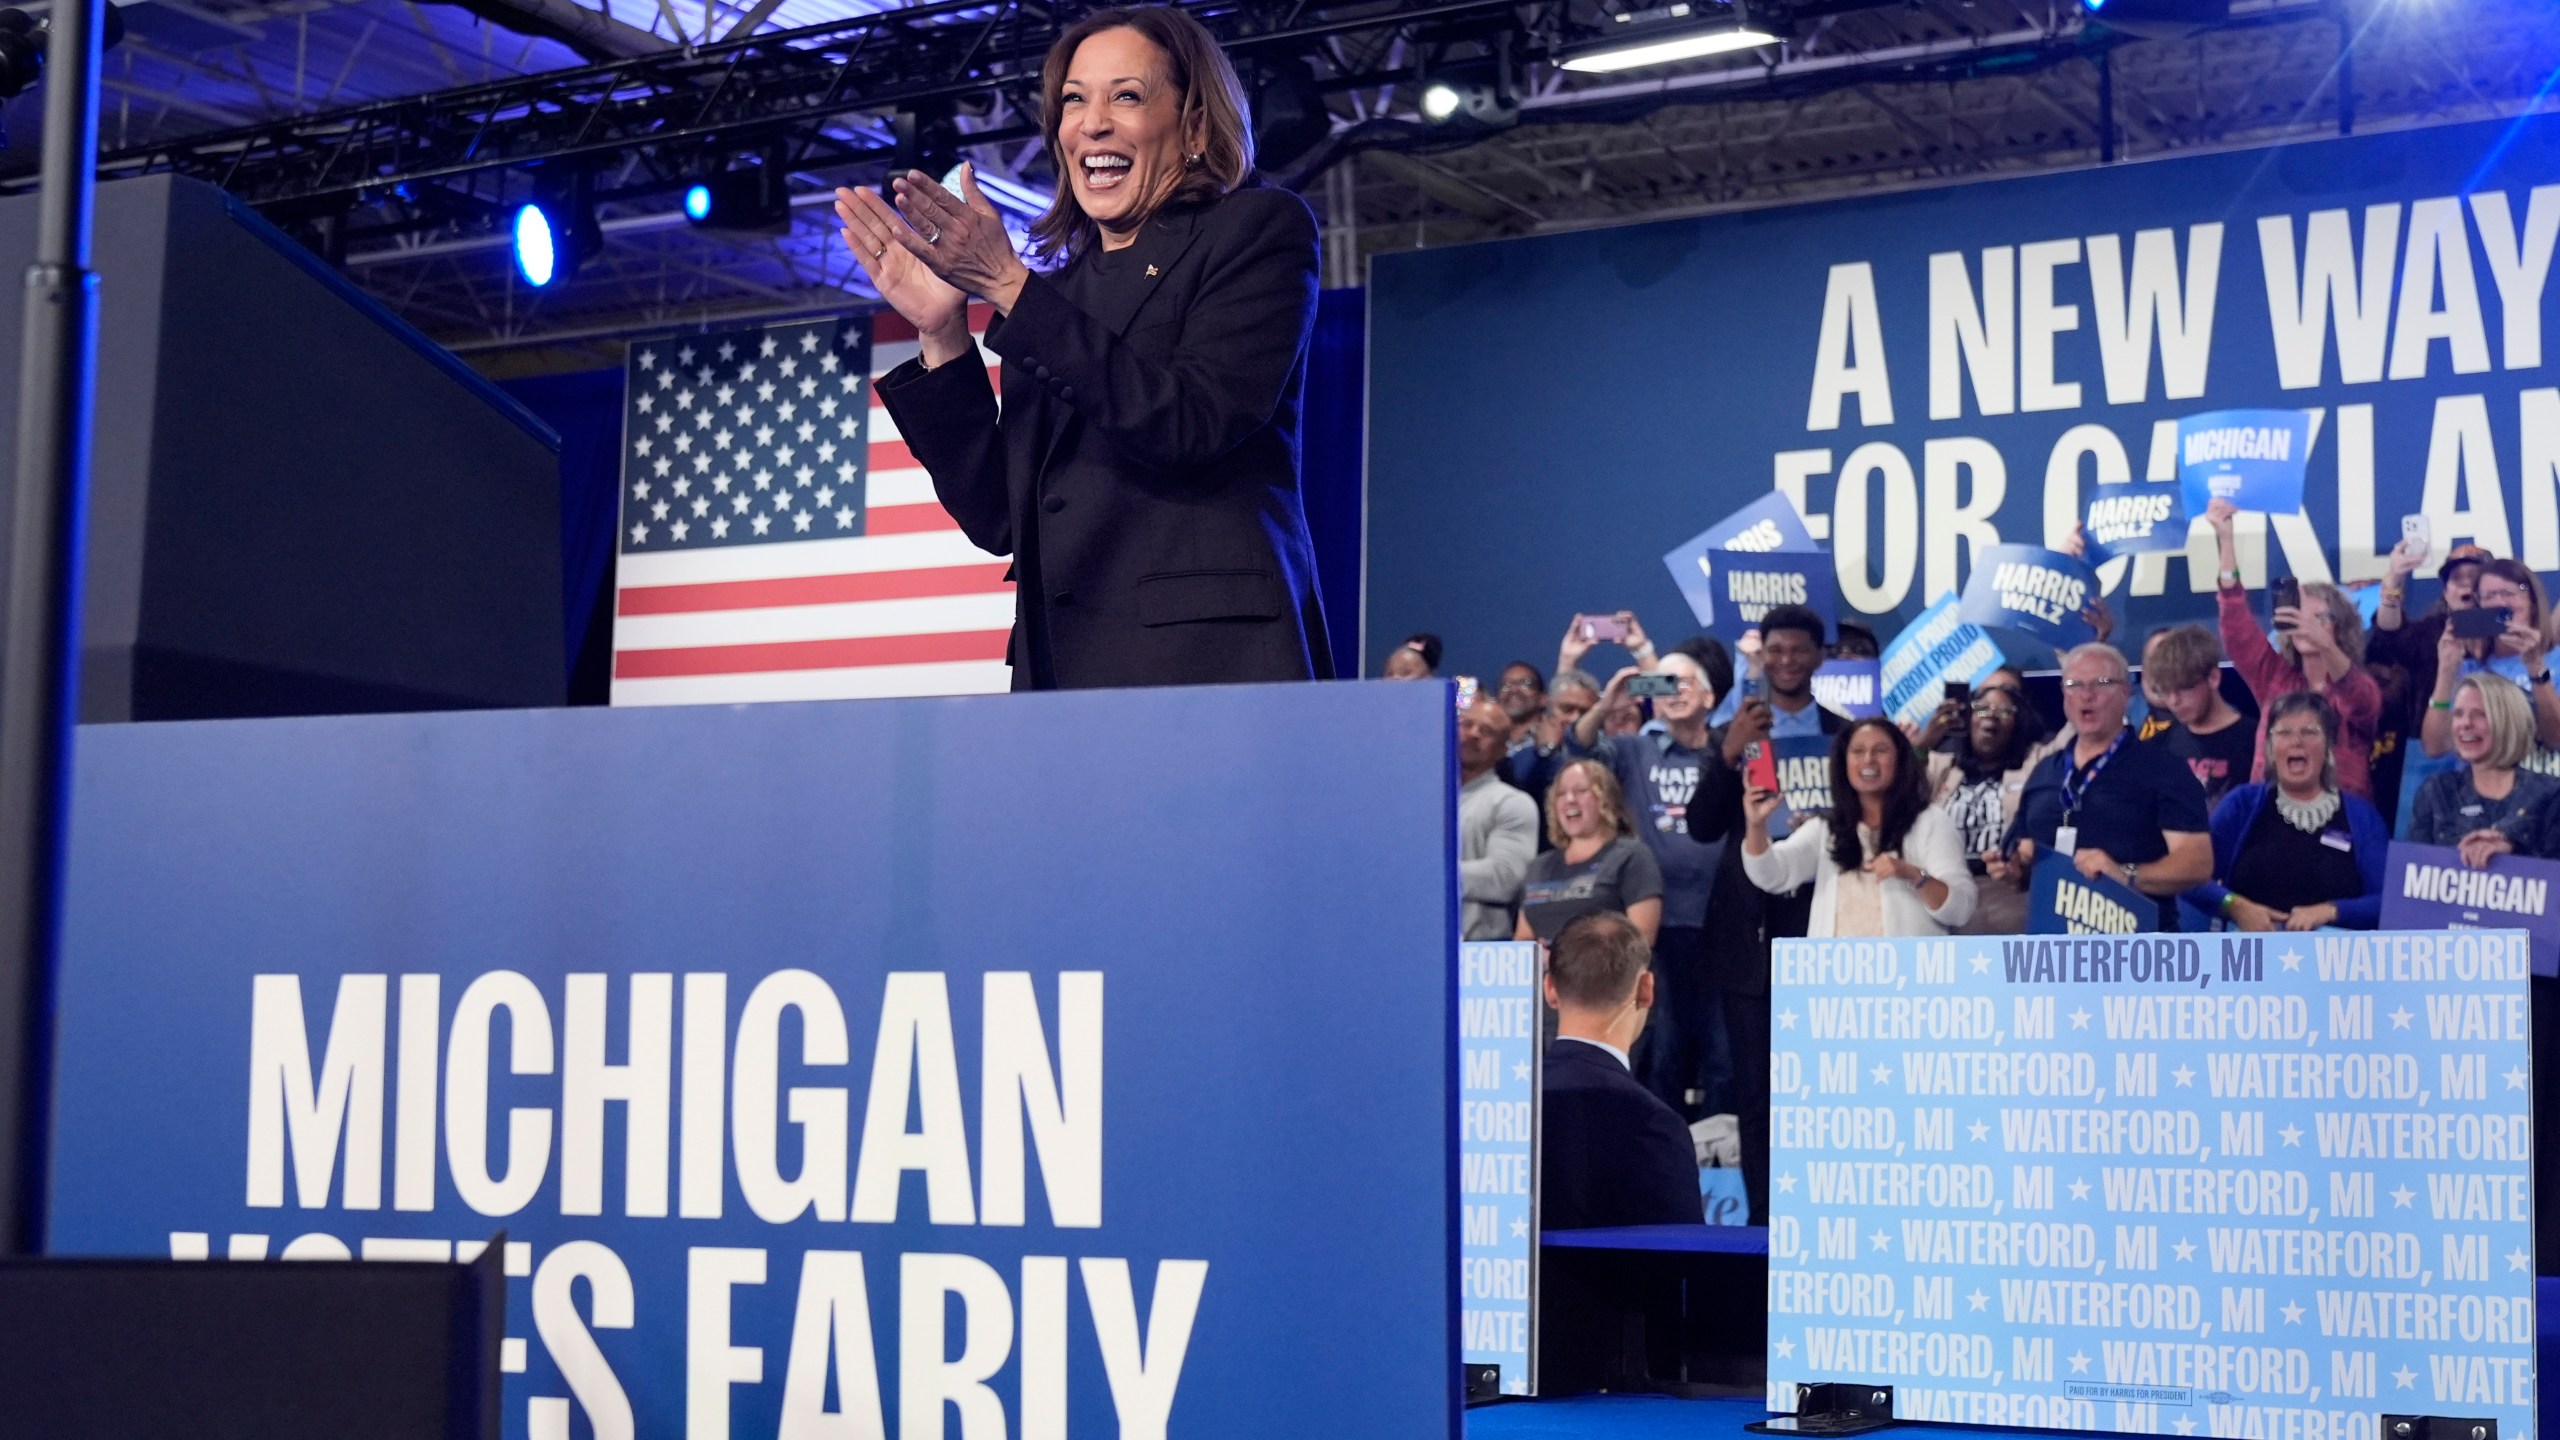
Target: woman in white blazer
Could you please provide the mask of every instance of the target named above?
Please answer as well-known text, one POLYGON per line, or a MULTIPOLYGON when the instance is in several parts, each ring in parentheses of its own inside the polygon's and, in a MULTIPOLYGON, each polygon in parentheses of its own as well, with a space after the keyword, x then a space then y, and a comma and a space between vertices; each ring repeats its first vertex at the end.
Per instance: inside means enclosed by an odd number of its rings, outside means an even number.
POLYGON ((1832 808, 1828 816, 1802 814, 1786 837, 1773 843, 1767 829, 1781 797, 1753 786, 1744 793, 1743 870, 1758 888, 1777 895, 1814 883, 1807 933, 1811 938, 1943 935, 1962 925, 1975 909, 1976 893, 1961 835, 1950 817, 1929 802, 1926 778, 1906 736, 1889 720, 1871 718, 1857 722, 1834 738, 1830 759, 1832 808))

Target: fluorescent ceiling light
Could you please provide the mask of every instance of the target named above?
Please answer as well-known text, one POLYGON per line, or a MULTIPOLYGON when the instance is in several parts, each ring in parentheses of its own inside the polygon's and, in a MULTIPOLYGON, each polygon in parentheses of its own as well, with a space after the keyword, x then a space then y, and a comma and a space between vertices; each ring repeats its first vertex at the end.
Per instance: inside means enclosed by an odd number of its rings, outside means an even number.
POLYGON ((1778 36, 1746 26, 1693 30, 1657 38, 1618 40, 1562 59, 1562 69, 1582 73, 1608 73, 1685 61, 1778 43, 1778 36))

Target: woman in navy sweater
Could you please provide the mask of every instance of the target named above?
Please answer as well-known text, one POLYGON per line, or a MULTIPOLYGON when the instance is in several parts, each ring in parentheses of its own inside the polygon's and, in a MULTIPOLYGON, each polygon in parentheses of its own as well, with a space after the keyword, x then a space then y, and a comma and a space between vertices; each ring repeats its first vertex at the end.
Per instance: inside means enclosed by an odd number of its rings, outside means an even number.
POLYGON ((2339 789, 2333 753, 2340 725, 2338 713, 2325 697, 2298 690, 2276 698, 2265 715, 2266 781, 2237 786, 2224 797, 2211 818, 2215 878, 2187 892, 2188 901, 2244 931, 2306 931, 2328 926, 2368 929, 2377 927, 2388 837, 2381 816, 2368 801, 2339 789))

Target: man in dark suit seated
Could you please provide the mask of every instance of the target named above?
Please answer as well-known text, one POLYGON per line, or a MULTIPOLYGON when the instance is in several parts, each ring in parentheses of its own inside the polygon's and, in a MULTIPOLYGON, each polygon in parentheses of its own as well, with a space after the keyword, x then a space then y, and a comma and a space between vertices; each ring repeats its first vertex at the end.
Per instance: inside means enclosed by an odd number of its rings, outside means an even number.
POLYGON ((1617 912, 1601 911, 1580 916, 1560 931, 1550 948, 1545 985, 1546 1001, 1558 1011, 1558 1035, 1545 1054, 1541 1143, 1541 1229, 1554 1230, 1705 1221, 1692 1137, 1677 1113, 1632 1076, 1628 1054, 1648 1019, 1654 996, 1650 948, 1632 922, 1617 912))

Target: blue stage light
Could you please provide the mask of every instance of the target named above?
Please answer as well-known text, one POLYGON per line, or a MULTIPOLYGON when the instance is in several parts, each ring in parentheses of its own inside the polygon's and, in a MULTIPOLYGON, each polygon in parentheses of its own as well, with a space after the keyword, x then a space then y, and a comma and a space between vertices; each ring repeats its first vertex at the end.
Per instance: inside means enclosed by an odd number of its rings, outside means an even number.
POLYGON ((705 220, 712 211, 713 195, 710 185, 697 182, 686 190, 683 202, 684 213, 691 219, 697 222, 705 220))
POLYGON ((514 252, 519 272, 529 284, 538 288, 548 286, 555 279, 559 259, 556 228, 551 218, 539 204, 527 203, 517 211, 513 222, 514 252))

